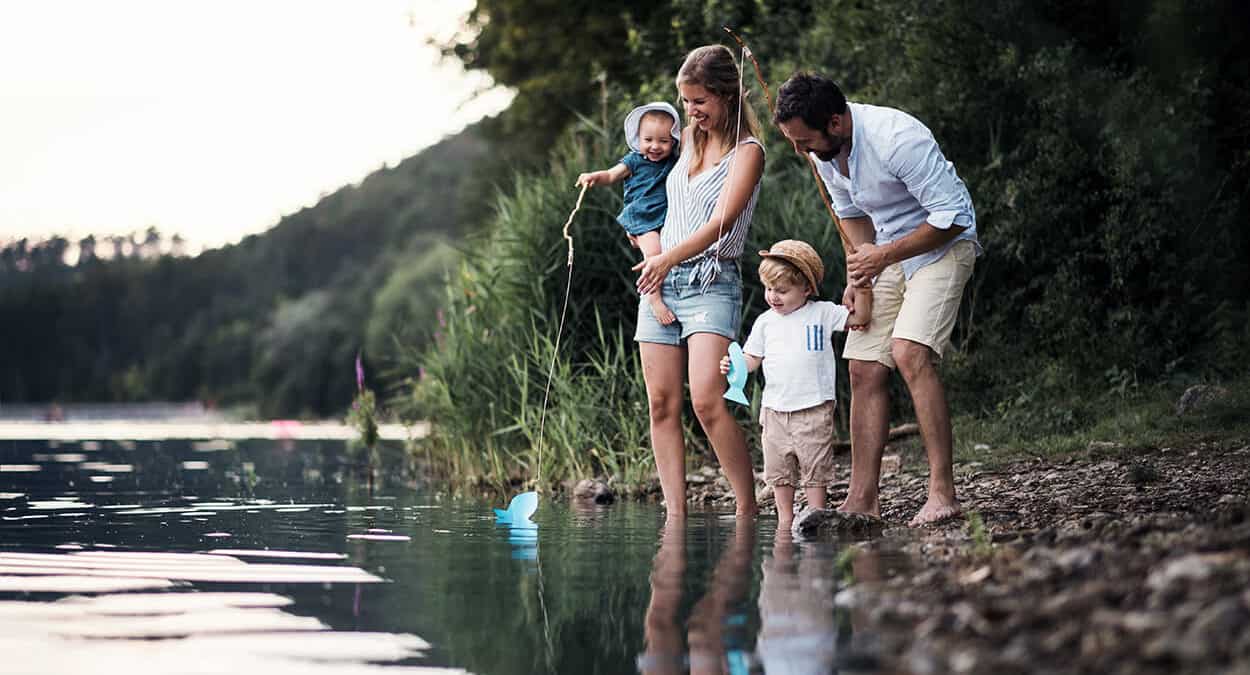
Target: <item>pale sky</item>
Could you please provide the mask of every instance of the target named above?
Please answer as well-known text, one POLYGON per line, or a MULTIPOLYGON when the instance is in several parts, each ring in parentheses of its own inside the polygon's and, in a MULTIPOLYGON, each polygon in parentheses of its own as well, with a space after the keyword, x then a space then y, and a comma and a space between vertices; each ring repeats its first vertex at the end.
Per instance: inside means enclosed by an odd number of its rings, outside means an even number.
POLYGON ((386 163, 392 166, 438 139, 506 106, 512 94, 440 57, 425 39, 453 35, 474 2, 470 0, 35 0, 0 3, 0 239, 122 233, 156 227, 167 237, 177 232, 189 241, 191 251, 230 242, 271 227, 283 216, 315 203, 321 195, 360 180, 386 163))

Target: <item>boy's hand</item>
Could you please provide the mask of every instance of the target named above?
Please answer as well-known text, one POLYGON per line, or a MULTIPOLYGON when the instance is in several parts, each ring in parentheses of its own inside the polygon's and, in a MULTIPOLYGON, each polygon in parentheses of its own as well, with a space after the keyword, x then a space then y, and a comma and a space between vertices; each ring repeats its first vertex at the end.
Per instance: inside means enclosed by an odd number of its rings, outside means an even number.
POLYGON ((729 355, 725 355, 721 360, 719 364, 719 370, 722 375, 728 375, 731 366, 729 355))
POLYGON ((848 306, 851 311, 846 323, 846 331, 859 331, 866 330, 871 320, 873 295, 871 288, 865 289, 848 286, 848 291, 852 291, 852 301, 848 306))
POLYGON ((580 174, 575 185, 580 186, 584 185, 591 186, 604 182, 605 178, 602 174, 606 173, 602 171, 597 171, 593 172, 585 173, 580 174))

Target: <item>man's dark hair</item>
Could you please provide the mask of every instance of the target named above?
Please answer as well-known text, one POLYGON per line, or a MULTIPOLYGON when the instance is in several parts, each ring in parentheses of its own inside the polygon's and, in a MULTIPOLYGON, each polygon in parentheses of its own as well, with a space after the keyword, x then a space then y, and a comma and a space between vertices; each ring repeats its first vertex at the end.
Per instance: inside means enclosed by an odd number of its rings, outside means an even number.
POLYGON ((839 87, 830 79, 810 73, 800 72, 789 78, 779 89, 773 122, 779 124, 797 117, 814 130, 824 130, 834 115, 844 113, 846 109, 846 99, 839 87))

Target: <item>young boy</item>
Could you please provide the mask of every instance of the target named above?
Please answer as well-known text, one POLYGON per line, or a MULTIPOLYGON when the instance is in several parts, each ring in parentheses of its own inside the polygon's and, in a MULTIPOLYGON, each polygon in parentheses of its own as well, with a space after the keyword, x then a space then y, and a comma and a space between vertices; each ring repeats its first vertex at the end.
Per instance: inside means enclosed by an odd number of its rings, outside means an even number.
MULTIPOLYGON (((850 311, 846 307, 827 301, 814 300, 825 271, 819 255, 807 242, 786 239, 773 245, 769 251, 761 251, 760 277, 770 309, 757 318, 743 349, 749 372, 763 365, 765 379, 761 415, 765 482, 773 488, 781 527, 792 525, 795 487, 803 488, 810 507, 825 508, 827 488, 832 484, 834 470, 832 440, 835 409, 836 358, 831 345, 831 332, 845 330, 850 311)), ((720 372, 729 372, 728 355, 721 360, 720 372)))

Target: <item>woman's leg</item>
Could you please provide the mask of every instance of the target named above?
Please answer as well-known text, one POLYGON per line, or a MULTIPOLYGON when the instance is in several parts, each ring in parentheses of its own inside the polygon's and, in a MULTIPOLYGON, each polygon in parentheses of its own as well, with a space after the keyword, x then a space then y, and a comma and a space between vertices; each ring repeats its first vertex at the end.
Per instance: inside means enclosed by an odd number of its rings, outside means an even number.
POLYGON ((711 444, 735 495, 737 506, 736 511, 739 516, 754 516, 757 512, 754 490, 754 474, 742 429, 727 408, 723 395, 727 388, 725 377, 719 373, 719 360, 726 354, 730 340, 723 336, 711 333, 696 333, 689 336, 687 342, 690 386, 693 405, 697 416, 711 444))
POLYGON ((684 396, 682 374, 685 349, 678 346, 641 342, 639 345, 648 397, 651 436, 657 471, 660 481, 669 520, 685 517, 686 510, 684 444, 681 423, 681 410, 684 396))

